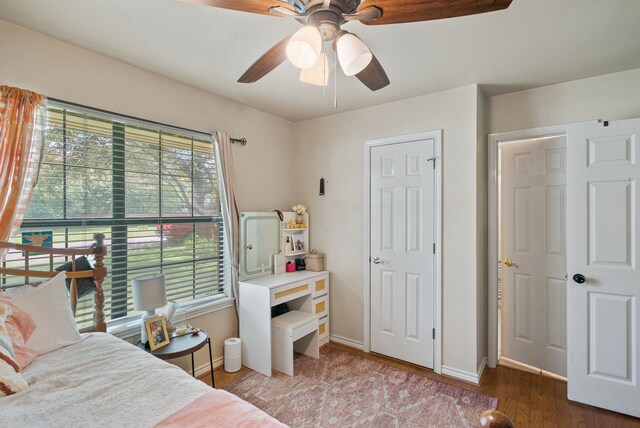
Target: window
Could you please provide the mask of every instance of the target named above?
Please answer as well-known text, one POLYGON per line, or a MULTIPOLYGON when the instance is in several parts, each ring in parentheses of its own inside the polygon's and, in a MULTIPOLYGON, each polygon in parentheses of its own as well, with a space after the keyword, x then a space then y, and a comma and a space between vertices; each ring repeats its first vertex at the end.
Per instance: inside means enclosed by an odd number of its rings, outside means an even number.
MULTIPOLYGON (((211 138, 206 135, 62 104, 49 105, 44 154, 38 181, 21 231, 51 231, 55 247, 89 247, 94 233, 105 233, 109 254, 105 261, 109 274, 104 284, 106 321, 113 320, 135 313, 129 286, 133 278, 152 273, 164 273, 166 281, 168 301, 183 302, 222 294, 225 288, 226 264, 217 163, 211 138)), ((78 305, 77 320, 80 326, 92 323, 93 294, 81 298, 78 305)), ((65 262, 64 257, 51 261, 47 255, 31 257, 31 268, 56 266, 65 262)), ((6 267, 24 263, 20 252, 7 254, 6 267)), ((22 278, 3 278, 3 285, 11 285, 22 278)))

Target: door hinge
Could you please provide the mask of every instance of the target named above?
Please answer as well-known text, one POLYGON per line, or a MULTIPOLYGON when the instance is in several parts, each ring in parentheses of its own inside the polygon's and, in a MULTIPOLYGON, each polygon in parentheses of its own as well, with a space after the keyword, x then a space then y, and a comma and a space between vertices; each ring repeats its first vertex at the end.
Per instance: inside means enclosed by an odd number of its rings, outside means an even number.
POLYGON ((436 335, 435 337, 436 331, 435 333, 435 328, 433 328, 432 331, 432 337, 435 341, 436 335))
POLYGON ((432 250, 433 254, 436 254, 436 245, 437 244, 433 243, 432 250))

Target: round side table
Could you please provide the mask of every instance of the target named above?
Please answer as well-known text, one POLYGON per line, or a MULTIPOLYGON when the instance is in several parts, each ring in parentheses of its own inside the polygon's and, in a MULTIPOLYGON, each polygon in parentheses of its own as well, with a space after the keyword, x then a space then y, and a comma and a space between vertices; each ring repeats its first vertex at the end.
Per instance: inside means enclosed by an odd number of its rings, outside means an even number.
POLYGON ((215 387, 213 366, 212 357, 211 342, 210 338, 205 330, 200 329, 199 333, 195 335, 189 334, 176 337, 172 337, 169 344, 153 351, 140 342, 136 343, 138 347, 163 360, 173 359, 191 354, 192 372, 193 378, 195 376, 194 353, 208 344, 210 365, 211 373, 212 387, 215 387))

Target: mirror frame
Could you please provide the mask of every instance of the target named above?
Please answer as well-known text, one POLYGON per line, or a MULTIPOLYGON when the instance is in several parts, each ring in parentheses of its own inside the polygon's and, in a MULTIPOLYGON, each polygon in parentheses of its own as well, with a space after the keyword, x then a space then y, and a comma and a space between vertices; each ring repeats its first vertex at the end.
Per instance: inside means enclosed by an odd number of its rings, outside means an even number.
POLYGON ((242 212, 240 215, 240 239, 239 248, 240 252, 239 269, 239 277, 240 281, 267 276, 274 273, 274 264, 273 255, 281 252, 281 222, 277 212, 242 212), (277 226, 272 229, 266 228, 263 234, 273 234, 275 247, 278 251, 275 253, 271 253, 268 258, 268 264, 251 270, 247 270, 248 251, 257 251, 260 249, 254 247, 259 240, 259 236, 253 236, 247 232, 247 221, 274 220, 277 226))

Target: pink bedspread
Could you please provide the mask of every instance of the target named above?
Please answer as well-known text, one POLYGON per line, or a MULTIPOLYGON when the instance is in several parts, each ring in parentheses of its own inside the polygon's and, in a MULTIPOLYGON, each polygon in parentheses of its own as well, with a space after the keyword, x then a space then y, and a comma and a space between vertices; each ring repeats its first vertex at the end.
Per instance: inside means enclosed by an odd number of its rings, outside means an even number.
POLYGON ((263 427, 288 427, 251 404, 224 390, 211 390, 158 423, 155 427, 167 428, 172 427, 180 428, 187 427, 192 428, 203 427, 240 427, 244 428, 263 427))

